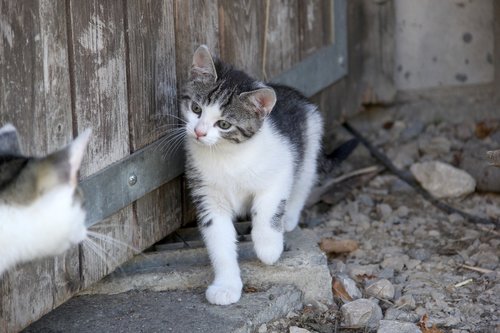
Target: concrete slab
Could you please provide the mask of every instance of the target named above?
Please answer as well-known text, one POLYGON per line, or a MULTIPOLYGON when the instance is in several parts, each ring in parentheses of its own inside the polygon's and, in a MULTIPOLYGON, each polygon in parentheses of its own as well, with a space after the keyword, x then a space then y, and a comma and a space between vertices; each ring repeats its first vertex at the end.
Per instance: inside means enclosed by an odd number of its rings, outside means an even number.
POLYGON ((264 266, 255 256, 251 242, 241 243, 239 249, 241 270, 245 286, 242 298, 238 303, 227 306, 215 306, 208 303, 203 293, 213 277, 206 248, 195 248, 152 252, 140 255, 123 265, 119 270, 61 306, 27 328, 24 332, 90 332, 214 332, 253 332, 262 324, 284 316, 291 311, 301 308, 304 303, 332 303, 331 280, 325 255, 319 250, 317 235, 309 230, 297 230, 286 235, 286 249, 282 257, 275 266, 264 266))
POLYGON ((204 296, 204 290, 159 292, 147 291, 130 291, 126 293, 111 295, 90 295, 75 297, 30 326, 23 332, 27 333, 41 332, 48 333, 54 333, 139 332, 172 332, 176 333, 195 332, 211 333, 230 332, 244 333, 252 332, 262 324, 285 315, 289 312, 302 307, 301 293, 296 287, 289 285, 273 286, 266 290, 252 293, 244 293, 239 303, 227 306, 214 306, 207 303, 204 296))
MULTIPOLYGON (((326 256, 319 250, 317 236, 310 230, 296 230, 286 235, 286 249, 278 263, 272 266, 267 266, 261 263, 256 257, 250 242, 241 244, 239 248, 243 284, 258 288, 272 284, 293 284, 303 293, 305 302, 321 302, 329 305, 333 300, 331 289, 331 276, 328 269, 326 256)), ((121 270, 117 271, 86 290, 81 294, 113 294, 126 292, 132 290, 149 290, 154 291, 183 290, 197 288, 206 288, 212 280, 212 273, 208 256, 205 248, 195 248, 170 251, 161 251, 137 256, 123 266, 121 270)))

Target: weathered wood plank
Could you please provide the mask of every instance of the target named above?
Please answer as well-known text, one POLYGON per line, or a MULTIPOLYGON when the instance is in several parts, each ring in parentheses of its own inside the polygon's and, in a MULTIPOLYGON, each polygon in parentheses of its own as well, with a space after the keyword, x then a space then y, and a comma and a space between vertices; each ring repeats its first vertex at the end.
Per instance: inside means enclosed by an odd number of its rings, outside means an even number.
POLYGON ((216 1, 182 0, 174 0, 175 24, 176 48, 176 61, 178 84, 179 89, 184 84, 187 78, 191 64, 193 53, 199 45, 204 44, 208 46, 212 52, 219 54, 219 33, 218 10, 216 1))
POLYGON ((303 0, 299 2, 299 20, 300 30, 299 34, 300 38, 300 61, 323 47, 332 43, 333 41, 333 0, 303 0))
POLYGON ((245 0, 243 1, 219 0, 219 22, 220 50, 221 58, 239 68, 260 79, 263 79, 262 59, 263 61, 262 52, 265 17, 265 1, 259 1, 245 0))
MULTIPOLYGON (((74 118, 75 130, 79 132, 88 127, 93 127, 94 133, 87 150, 87 162, 83 164, 81 174, 87 176, 128 155, 130 150, 129 143, 126 68, 126 51, 124 21, 124 1, 69 1, 71 46, 70 51, 73 65, 71 69, 73 86, 74 110, 74 118)), ((96 226, 93 230, 117 240, 117 242, 94 240, 100 250, 88 245, 81 246, 82 283, 84 287, 98 280, 111 271, 120 263, 131 256, 131 250, 120 243, 132 244, 133 217, 131 204, 96 226)))
POLYGON ((298 62, 300 58, 299 19, 299 1, 295 0, 281 0, 277 1, 266 1, 265 6, 264 27, 267 18, 267 31, 264 31, 265 45, 267 46, 263 50, 265 63, 263 64, 265 72, 264 79, 268 80, 277 75, 290 68, 298 62))
MULTIPOLYGON (((66 32, 65 1, 43 1, 21 2, 0 0, 0 124, 11 121, 20 131, 23 152, 27 154, 44 155, 57 149, 68 143, 72 137, 70 87, 69 82, 66 32)), ((17 266, 0 277, 0 332, 16 332, 71 297, 79 286, 78 249, 74 248, 63 255, 17 266)))
MULTIPOLYGON (((175 43, 173 5, 173 1, 149 0, 128 0, 127 5, 128 46, 129 100, 129 119, 132 151, 143 147, 171 130, 173 125, 178 124, 175 63, 175 43)), ((161 239, 181 225, 182 215, 182 207, 179 203, 181 196, 181 179, 176 179, 141 198, 134 205, 134 227, 133 246, 141 250, 161 239)), ((165 161, 165 167, 168 167, 168 161, 165 161)), ((157 153, 162 154, 162 150, 157 153)))
MULTIPOLYGON (((213 53, 219 54, 219 32, 218 9, 216 1, 182 0, 174 0, 174 6, 175 18, 176 62, 177 84, 179 91, 185 83, 191 66, 193 53, 199 45, 204 44, 208 46, 213 53)), ((194 221, 196 217, 195 210, 187 193, 186 187, 183 181, 182 189, 183 223, 184 224, 194 221)))

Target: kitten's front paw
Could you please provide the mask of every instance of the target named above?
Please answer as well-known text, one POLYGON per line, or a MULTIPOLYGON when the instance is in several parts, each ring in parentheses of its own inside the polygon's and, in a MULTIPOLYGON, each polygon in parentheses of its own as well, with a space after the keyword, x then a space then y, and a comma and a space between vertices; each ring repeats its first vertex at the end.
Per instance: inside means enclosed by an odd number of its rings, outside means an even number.
POLYGON ((236 302, 240 299, 241 295, 242 287, 230 286, 211 284, 206 291, 206 297, 208 301, 212 304, 219 305, 226 305, 231 304, 236 302))
POLYGON ((254 248, 257 256, 263 263, 268 265, 272 265, 277 262, 280 257, 283 250, 283 233, 274 233, 273 237, 270 237, 270 235, 260 238, 256 233, 252 233, 252 236, 254 244, 254 248))

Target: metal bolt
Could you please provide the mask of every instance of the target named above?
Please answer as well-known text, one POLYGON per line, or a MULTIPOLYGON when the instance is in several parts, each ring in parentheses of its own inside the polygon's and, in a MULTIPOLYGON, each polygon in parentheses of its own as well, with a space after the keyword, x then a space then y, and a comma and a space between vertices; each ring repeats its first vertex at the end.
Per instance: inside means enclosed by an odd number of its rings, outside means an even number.
POLYGON ((128 184, 131 186, 135 185, 137 182, 137 176, 135 174, 131 174, 128 179, 128 184))
POLYGON ((344 65, 344 58, 343 56, 339 56, 338 59, 338 64, 342 66, 344 65))

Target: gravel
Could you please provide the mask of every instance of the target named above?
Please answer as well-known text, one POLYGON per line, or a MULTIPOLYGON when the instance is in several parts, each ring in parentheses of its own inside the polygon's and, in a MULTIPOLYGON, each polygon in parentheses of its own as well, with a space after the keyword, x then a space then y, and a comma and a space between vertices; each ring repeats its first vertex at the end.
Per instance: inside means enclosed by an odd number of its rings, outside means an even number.
MULTIPOLYGON (((425 321, 426 333, 500 332, 500 233, 489 225, 476 225, 467 221, 459 214, 446 214, 427 202, 402 180, 386 171, 359 185, 350 187, 343 200, 330 207, 323 205, 321 211, 313 206, 306 215, 322 222, 313 227, 319 240, 326 237, 358 241, 359 248, 353 252, 329 255, 329 268, 333 277, 349 277, 364 298, 353 297, 353 301, 347 303, 336 294, 335 303, 327 312, 306 308, 288 323, 268 323, 269 332, 286 333, 291 325, 305 328, 312 332, 420 332, 420 323, 425 321), (359 329, 347 329, 350 324, 359 329)), ((431 102, 415 102, 386 111, 392 114, 394 125, 391 129, 375 128, 372 115, 366 124, 353 122, 354 127, 370 129, 362 132, 408 174, 412 166, 427 162, 446 166, 443 180, 449 184, 455 174, 459 175, 458 184, 444 200, 450 205, 474 215, 486 218, 500 219, 500 193, 475 192, 470 178, 457 169, 463 156, 473 156, 470 148, 478 145, 465 145, 470 140, 482 141, 485 146, 497 142, 489 137, 479 139, 475 137, 474 127, 479 117, 471 111, 478 108, 477 102, 460 102, 435 100, 431 102), (453 110, 453 117, 438 116, 438 112, 453 110), (413 125, 416 109, 423 124, 413 125), (460 119, 461 123, 452 123, 456 119, 460 119), (445 123, 439 119, 451 119, 445 123)), ((351 172, 373 164, 373 160, 363 164, 367 153, 354 152, 351 172)), ((333 191, 343 189, 339 184, 333 191)))

